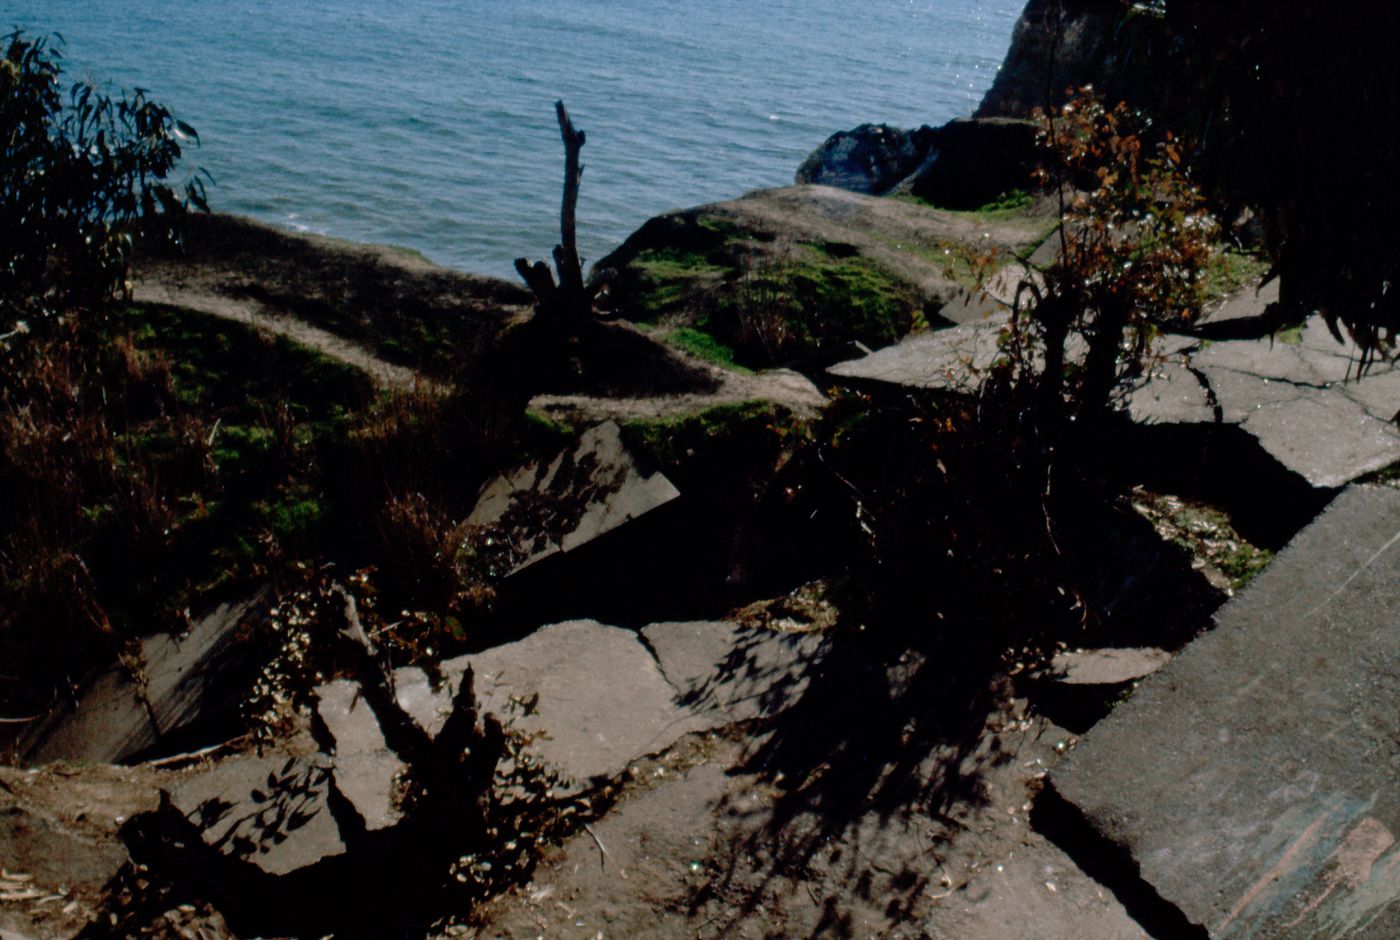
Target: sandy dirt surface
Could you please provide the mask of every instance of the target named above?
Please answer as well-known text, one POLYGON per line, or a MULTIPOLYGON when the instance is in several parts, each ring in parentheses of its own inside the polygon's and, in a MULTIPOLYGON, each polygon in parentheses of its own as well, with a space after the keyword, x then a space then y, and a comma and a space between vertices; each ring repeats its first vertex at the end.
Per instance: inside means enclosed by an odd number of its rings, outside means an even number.
POLYGON ((865 786, 850 790, 844 781, 820 781, 833 767, 824 761, 805 769, 812 779, 794 780, 762 762, 780 751, 792 728, 740 729, 687 739, 664 756, 634 763, 620 804, 549 857, 531 883, 493 902, 480 914, 479 925, 443 934, 480 938, 660 938, 947 938, 951 940, 1138 940, 1146 937, 1114 898, 1028 825, 1031 802, 1040 780, 1073 740, 1069 733, 1029 711, 1025 699, 1003 698, 969 747, 935 746, 868 768, 865 786))

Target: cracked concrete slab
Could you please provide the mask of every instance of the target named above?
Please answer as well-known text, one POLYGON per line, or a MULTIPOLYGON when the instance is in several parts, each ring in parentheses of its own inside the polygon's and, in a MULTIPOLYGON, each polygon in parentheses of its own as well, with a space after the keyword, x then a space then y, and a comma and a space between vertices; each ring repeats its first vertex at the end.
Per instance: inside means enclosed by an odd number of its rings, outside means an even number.
POLYGON ((765 628, 744 626, 729 622, 654 623, 642 629, 642 637, 654 653, 664 674, 677 692, 679 703, 690 711, 723 723, 773 716, 791 706, 807 688, 810 672, 828 648, 825 637, 819 633, 782 633, 765 628))
POLYGON ((609 420, 586 431, 573 448, 548 461, 530 465, 495 479, 483 489, 467 523, 489 533, 492 540, 506 551, 507 574, 515 574, 557 553, 568 553, 678 498, 680 493, 662 473, 645 471, 635 463, 623 442, 618 424, 609 420))
POLYGON ((1048 678, 1066 685, 1122 685, 1145 677, 1159 670, 1171 660, 1171 654, 1160 648, 1102 648, 1089 650, 1069 650, 1058 653, 1051 660, 1048 678))
MULTIPOLYGON (((389 748, 373 710, 361 694, 359 683, 342 678, 316 688, 317 716, 334 742, 332 774, 337 787, 361 817, 367 831, 376 831, 392 827, 402 820, 397 784, 407 767, 389 748)), ((421 675, 421 671, 409 668, 402 671, 421 675)))
MULTIPOLYGON (((1318 488, 1336 488, 1400 460, 1400 363, 1375 362, 1363 377, 1355 349, 1338 343, 1320 317, 1315 317, 1297 331, 1259 339, 1199 343, 1187 337, 1167 337, 1158 345, 1163 361, 1129 397, 1129 414, 1137 423, 1153 425, 1201 425, 1219 422, 1239 425, 1286 468, 1318 488)), ((998 357, 997 337, 1006 319, 999 317, 915 336, 856 360, 841 363, 828 370, 833 376, 860 383, 874 383, 966 394, 975 391, 981 375, 998 357)), ((1257 297, 1249 290, 1227 302, 1213 319, 1258 315, 1272 295, 1268 288, 1257 297)))
POLYGON ((1148 940, 1149 935, 1134 922, 1105 888, 1089 879, 1062 851, 1035 833, 1029 833, 1020 847, 999 864, 979 873, 944 903, 944 912, 928 924, 928 936, 962 940, 1111 940, 1148 940))
POLYGON ((1330 389, 1315 393, 1262 404, 1242 422, 1242 428, 1260 441, 1261 445, 1282 464, 1301 475, 1316 487, 1335 488, 1400 460, 1400 430, 1364 412, 1350 396, 1330 389))
POLYGON ((836 364, 826 371, 833 376, 863 382, 889 384, 905 387, 956 392, 972 392, 976 387, 980 375, 994 362, 999 350, 998 336, 1004 324, 1003 318, 977 319, 951 328, 912 335, 897 343, 860 358, 836 364))
POLYGON ((1130 854, 1145 881, 1167 902, 1218 940, 1252 937, 1387 940, 1400 934, 1400 805, 1394 777, 1400 764, 1400 604, 1400 490, 1361 486, 1347 489, 1245 589, 1216 614, 1216 630, 1193 643, 1093 730, 1049 778, 1054 791, 1082 814, 1097 835, 1130 854))
POLYGON ((424 682, 397 676, 399 701, 430 731, 438 729, 467 664, 474 670, 477 695, 483 709, 504 718, 514 714, 515 727, 528 733, 542 733, 535 746, 541 758, 580 784, 617 775, 637 758, 664 750, 686 734, 757 717, 768 717, 789 706, 806 687, 808 669, 826 647, 818 634, 789 635, 725 622, 660 623, 636 632, 591 621, 573 621, 544 627, 523 640, 442 663, 446 685, 435 694, 425 690, 424 682), (537 697, 533 714, 519 714, 510 701, 537 697))
POLYGON ((766 772, 756 772, 752 757, 774 729, 734 738, 712 738, 637 766, 621 799, 607 814, 543 859, 530 884, 484 905, 476 938, 645 937, 661 940, 718 940, 729 937, 916 937, 970 940, 1147 940, 1144 933, 1107 889, 1091 880, 1064 853, 1026 825, 1027 790, 1056 757, 1055 742, 1064 732, 1037 716, 985 742, 980 773, 977 798, 934 813, 919 795, 949 755, 940 750, 923 753, 898 805, 868 804, 852 816, 833 817, 791 799, 792 793, 766 772))
POLYGON ((541 759, 581 787, 598 778, 609 779, 624 771, 631 760, 668 747, 686 733, 710 726, 676 701, 675 691, 635 632, 590 621, 572 621, 544 627, 520 641, 444 662, 441 669, 448 681, 433 704, 413 715, 431 732, 440 728, 446 705, 455 694, 467 665, 473 669, 477 696, 483 710, 513 721, 515 729, 537 736, 534 747, 541 759), (511 700, 534 700, 534 710, 527 714, 511 700))
POLYGON ((1363 376, 1359 376, 1359 359, 1352 349, 1338 343, 1319 316, 1295 333, 1254 340, 1238 340, 1204 345, 1185 354, 1200 380, 1194 390, 1186 382, 1168 379, 1173 395, 1154 395, 1154 381, 1134 395, 1131 412, 1138 421, 1197 423, 1218 406, 1222 421, 1239 424, 1282 464, 1318 487, 1337 487, 1400 460, 1400 432, 1392 419, 1400 408, 1400 371, 1394 363, 1377 363, 1363 376))
POLYGON ((322 754, 307 758, 278 758, 242 757, 228 760, 172 789, 170 796, 173 806, 195 826, 205 844, 226 857, 244 861, 271 875, 282 877, 347 852, 341 828, 332 811, 333 790, 331 764, 322 754))

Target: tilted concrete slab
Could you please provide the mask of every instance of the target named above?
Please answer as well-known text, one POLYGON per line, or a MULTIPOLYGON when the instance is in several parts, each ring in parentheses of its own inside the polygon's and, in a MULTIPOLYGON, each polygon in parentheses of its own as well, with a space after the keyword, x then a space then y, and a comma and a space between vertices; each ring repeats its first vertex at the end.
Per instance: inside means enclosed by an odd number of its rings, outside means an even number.
POLYGON ((1151 889, 1216 938, 1391 940, 1400 934, 1400 707, 1400 489, 1362 486, 1345 490, 1252 584, 1217 613, 1217 629, 1192 644, 1099 725, 1049 778, 1053 790, 1081 813, 1095 832, 1128 852, 1151 889))
POLYGON ((1159 670, 1171 660, 1171 654, 1158 648, 1105 648, 1088 650, 1072 650, 1059 653, 1052 658, 1047 678, 1065 685, 1122 685, 1145 677, 1159 670))
MULTIPOLYGON (((316 688, 317 716, 334 743, 332 775, 337 788, 360 816, 368 832, 391 828, 403 819, 398 799, 398 783, 407 766, 389 748, 376 715, 362 694, 359 683, 341 678, 316 688)), ((404 672, 422 674, 420 670, 408 668, 404 672)))
POLYGON ((1359 376, 1359 358, 1352 347, 1338 343, 1320 317, 1314 317, 1299 332, 1253 340, 1235 340, 1208 344, 1184 352, 1179 361, 1168 363, 1158 376, 1133 394, 1129 408, 1136 421, 1159 424, 1209 423, 1217 419, 1240 426, 1283 465, 1318 487, 1335 488, 1400 460, 1400 430, 1392 420, 1400 409, 1400 370, 1395 363, 1380 362, 1359 376))
POLYGON ((904 387, 965 393, 975 390, 981 375, 995 360, 999 351, 998 336, 1005 324, 1005 318, 980 319, 947 329, 913 335, 892 346, 886 347, 861 358, 840 363, 828 369, 828 374, 865 383, 880 383, 904 387))
POLYGON ((126 761, 154 747, 164 738, 221 708, 238 704, 227 692, 218 698, 216 679, 236 658, 233 640, 240 625, 267 601, 268 593, 264 589, 237 601, 220 604, 194 622, 185 636, 158 634, 141 642, 144 690, 123 667, 116 667, 98 676, 82 691, 73 712, 53 715, 21 741, 20 749, 31 761, 80 760, 107 763, 126 761))
POLYGON ((433 734, 440 729, 467 665, 472 668, 479 706, 525 733, 538 735, 533 746, 542 760, 582 787, 596 778, 610 778, 624 771, 635 758, 665 749, 687 732, 705 727, 694 714, 677 703, 674 691, 635 632, 590 621, 571 621, 542 628, 523 640, 444 662, 441 668, 447 682, 435 696, 410 693, 399 700, 418 702, 409 713, 433 734), (512 699, 535 702, 530 714, 512 703, 512 699))
POLYGON ((396 675, 398 700, 430 732, 440 727, 467 663, 473 668, 480 707, 503 718, 512 717, 517 729, 543 733, 534 746, 541 758, 581 785, 594 779, 615 777, 635 759, 667 749, 685 734, 759 717, 769 717, 790 706, 806 687, 806 671, 826 646, 820 635, 786 635, 724 622, 668 623, 648 626, 640 633, 585 620, 546 626, 523 640, 442 663, 446 685, 434 695, 421 682, 396 675), (510 701, 538 697, 533 714, 520 714, 510 701))
POLYGON ((483 489, 467 523, 489 532, 493 541, 506 552, 505 574, 514 574, 556 553, 567 553, 679 497, 679 490, 660 472, 645 473, 635 462, 622 441, 619 426, 611 420, 585 431, 574 448, 545 463, 534 464, 495 479, 483 489))

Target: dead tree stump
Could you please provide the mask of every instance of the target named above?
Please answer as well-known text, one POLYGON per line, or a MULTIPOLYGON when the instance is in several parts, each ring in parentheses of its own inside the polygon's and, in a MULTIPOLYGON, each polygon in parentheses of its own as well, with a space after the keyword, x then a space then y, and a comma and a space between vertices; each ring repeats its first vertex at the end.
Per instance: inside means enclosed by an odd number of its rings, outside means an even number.
POLYGON ((575 335, 593 320, 593 303, 612 276, 610 271, 597 272, 585 282, 576 243, 576 207, 583 166, 580 162, 580 154, 585 141, 585 131, 575 128, 562 100, 556 102, 556 113, 565 150, 565 170, 561 211, 561 242, 552 250, 556 269, 553 273, 544 261, 531 262, 524 258, 515 259, 515 267, 536 298, 536 318, 544 326, 557 330, 564 335, 575 335))

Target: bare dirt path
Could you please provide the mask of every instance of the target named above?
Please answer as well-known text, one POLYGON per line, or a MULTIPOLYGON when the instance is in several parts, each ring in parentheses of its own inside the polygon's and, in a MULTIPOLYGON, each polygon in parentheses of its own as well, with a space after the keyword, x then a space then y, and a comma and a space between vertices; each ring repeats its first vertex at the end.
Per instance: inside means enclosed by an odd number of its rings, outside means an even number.
POLYGON ((178 287, 158 282, 140 281, 134 286, 133 297, 138 302, 177 307, 244 324, 287 339, 365 372, 377 385, 387 388, 410 388, 425 380, 414 370, 387 362, 366 349, 342 337, 293 317, 282 314, 253 299, 238 299, 209 291, 178 287))
MULTIPOLYGON (((287 339, 366 373, 381 389, 400 390, 426 386, 446 390, 446 376, 493 352, 500 331, 529 317, 529 294, 508 282, 456 272, 395 249, 285 232, 248 219, 214 214, 193 219, 182 252, 145 256, 135 272, 133 296, 138 302, 175 307, 243 324, 287 339)), ((772 400, 801 413, 814 413, 826 399, 810 381, 787 369, 754 374, 725 370, 623 327, 630 353, 605 368, 631 375, 606 394, 578 392, 537 397, 532 408, 576 422, 673 417, 749 400, 772 400), (660 378, 681 373, 690 376, 683 392, 660 378), (658 382, 649 378, 648 365, 658 368, 658 382)))
POLYGON ((808 378, 792 370, 778 369, 755 373, 740 373, 692 360, 690 364, 711 374, 719 385, 712 391, 652 396, 607 397, 590 395, 540 395, 531 400, 531 409, 555 418, 577 423, 591 423, 609 420, 658 420, 693 414, 715 407, 751 401, 767 401, 776 403, 804 416, 814 415, 825 405, 827 398, 808 378))
MULTIPOLYGON (((533 409, 558 418, 589 423, 611 420, 661 419, 696 413, 717 406, 755 400, 773 401, 801 414, 815 414, 827 400, 820 390, 803 375, 784 368, 757 373, 739 373, 688 358, 688 365, 711 374, 718 384, 714 391, 672 395, 609 397, 590 395, 541 395, 530 401, 533 409)), ((366 373, 379 387, 400 390, 439 384, 415 370, 388 362, 357 343, 254 300, 152 280, 137 281, 132 294, 135 301, 180 308, 244 324, 290 340, 366 373)))

